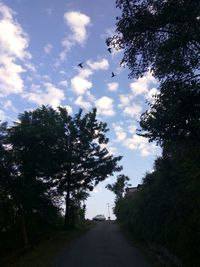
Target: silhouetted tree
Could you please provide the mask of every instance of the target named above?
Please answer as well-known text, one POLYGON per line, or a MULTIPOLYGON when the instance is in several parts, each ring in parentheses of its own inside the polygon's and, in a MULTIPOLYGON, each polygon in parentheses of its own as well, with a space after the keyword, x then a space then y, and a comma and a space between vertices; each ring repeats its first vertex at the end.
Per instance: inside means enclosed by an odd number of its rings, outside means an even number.
POLYGON ((130 179, 129 177, 122 174, 121 174, 117 176, 117 180, 116 182, 112 184, 109 184, 105 187, 109 190, 115 194, 116 198, 115 197, 115 202, 116 202, 120 201, 123 197, 124 194, 127 187, 131 185, 127 183, 130 179))
POLYGON ((117 164, 121 160, 121 156, 115 157, 109 153, 105 146, 108 142, 108 139, 105 134, 108 130, 106 123, 101 122, 96 120, 96 109, 94 109, 90 112, 83 114, 82 110, 73 117, 69 116, 64 109, 60 108, 59 110, 65 126, 66 134, 66 141, 63 147, 63 151, 65 151, 65 163, 62 164, 61 169, 61 174, 58 188, 65 196, 66 201, 65 222, 65 229, 70 225, 70 200, 74 191, 74 190, 85 189, 93 190, 93 187, 111 175, 116 171, 120 171, 122 167, 117 164))
POLYGON ((199 75, 196 71, 199 70, 200 56, 199 57, 200 47, 200 2, 197 0, 190 1, 186 0, 157 1, 151 0, 117 0, 116 5, 122 12, 121 16, 117 17, 116 30, 116 34, 112 37, 107 39, 107 44, 116 49, 124 49, 124 56, 122 62, 126 64, 131 71, 130 77, 137 77, 142 75, 150 69, 154 73, 157 78, 162 79, 169 77, 190 78, 199 75))

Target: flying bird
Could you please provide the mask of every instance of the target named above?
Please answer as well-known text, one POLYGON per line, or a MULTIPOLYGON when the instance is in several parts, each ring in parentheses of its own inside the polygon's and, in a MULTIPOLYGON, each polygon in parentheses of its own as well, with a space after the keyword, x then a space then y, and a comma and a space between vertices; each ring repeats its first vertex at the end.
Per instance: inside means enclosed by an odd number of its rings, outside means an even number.
POLYGON ((112 49, 110 48, 106 49, 110 52, 108 53, 112 53, 112 49))
POLYGON ((77 66, 81 68, 83 68, 83 62, 82 62, 77 65, 77 66))
POLYGON ((111 78, 115 77, 117 75, 112 72, 112 74, 111 78))

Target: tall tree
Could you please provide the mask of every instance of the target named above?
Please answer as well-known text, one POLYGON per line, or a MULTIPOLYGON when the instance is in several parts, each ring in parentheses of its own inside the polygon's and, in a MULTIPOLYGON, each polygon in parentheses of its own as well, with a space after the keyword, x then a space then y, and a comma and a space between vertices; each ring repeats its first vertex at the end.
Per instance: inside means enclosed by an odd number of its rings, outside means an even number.
POLYGON ((199 70, 200 56, 200 2, 197 0, 162 0, 158 1, 152 0, 116 0, 116 6, 121 9, 122 15, 117 18, 116 29, 116 34, 112 37, 107 39, 108 45, 117 49, 124 49, 124 56, 122 62, 126 64, 131 69, 130 77, 137 77, 142 75, 150 69, 154 73, 157 78, 164 79, 167 77, 189 78, 199 76, 197 70, 199 70))
POLYGON ((12 192, 12 196, 17 207, 17 211, 21 219, 22 232, 25 246, 28 246, 29 241, 28 238, 28 230, 27 225, 30 224, 31 217, 34 215, 43 216, 46 214, 46 218, 48 218, 47 212, 51 210, 54 214, 54 204, 55 190, 53 190, 53 180, 58 169, 57 170, 58 165, 56 160, 57 158, 57 145, 59 142, 60 127, 59 118, 56 112, 51 108, 43 106, 33 111, 25 112, 19 115, 19 122, 16 122, 9 130, 9 138, 8 140, 12 147, 12 154, 16 172, 14 183, 14 187, 12 192))
POLYGON ((122 167, 117 164, 121 160, 121 156, 115 157, 109 153, 105 146, 108 142, 108 139, 105 134, 108 130, 106 123, 101 122, 96 120, 96 108, 84 115, 81 109, 79 113, 75 114, 73 118, 68 115, 65 109, 61 108, 59 110, 65 126, 66 132, 66 141, 63 147, 66 156, 64 165, 62 164, 59 186, 59 190, 65 195, 66 204, 65 217, 65 229, 70 225, 70 205, 72 194, 75 190, 82 188, 93 190, 93 187, 111 175, 116 171, 120 171, 122 167))

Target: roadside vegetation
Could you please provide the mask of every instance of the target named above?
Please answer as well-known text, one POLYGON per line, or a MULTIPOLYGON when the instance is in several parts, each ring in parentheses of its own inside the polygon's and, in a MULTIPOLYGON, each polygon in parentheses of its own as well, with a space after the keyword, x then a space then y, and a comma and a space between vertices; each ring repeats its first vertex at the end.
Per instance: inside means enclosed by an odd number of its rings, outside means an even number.
MULTIPOLYGON (((69 229, 85 229, 85 215, 86 207, 84 203, 89 194, 97 184, 105 179, 116 171, 120 171, 122 168, 119 164, 121 156, 115 157, 109 153, 105 146, 108 142, 106 135, 108 129, 106 123, 96 120, 96 108, 85 114, 81 110, 73 117, 69 115, 66 109, 61 107, 56 110, 50 107, 43 106, 32 111, 26 111, 18 116, 18 120, 12 125, 8 127, 6 123, 1 123, 0 128, 0 241, 0 253, 1 259, 9 258, 11 254, 25 253, 36 248, 46 240, 58 233, 58 236, 62 236, 61 230, 68 232, 62 234, 66 236, 70 233, 69 229)), ((5 262, 3 266, 7 266, 5 262)))
MULTIPOLYGON (((159 81, 159 91, 154 97, 154 101, 149 104, 149 109, 141 116, 138 134, 147 138, 151 141, 162 147, 162 156, 156 159, 153 171, 144 176, 142 185, 131 195, 122 198, 117 195, 116 204, 114 211, 119 222, 125 225, 134 234, 135 238, 161 251, 172 260, 167 266, 182 266, 195 267, 199 266, 200 236, 200 165, 199 161, 200 155, 200 40, 200 2, 196 0, 192 1, 164 1, 116 0, 116 6, 121 10, 121 14, 117 19, 115 35, 107 39, 107 45, 113 49, 123 49, 124 53, 122 63, 130 68, 130 78, 137 78, 142 76, 149 70, 159 81)), ((114 192, 114 185, 108 187, 114 192)))

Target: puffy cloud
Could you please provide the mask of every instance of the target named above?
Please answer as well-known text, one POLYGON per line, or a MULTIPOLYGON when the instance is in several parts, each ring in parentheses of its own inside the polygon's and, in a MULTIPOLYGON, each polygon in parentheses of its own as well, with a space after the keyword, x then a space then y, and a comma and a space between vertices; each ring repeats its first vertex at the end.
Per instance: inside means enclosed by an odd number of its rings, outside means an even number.
POLYGON ((80 96, 75 100, 74 104, 80 107, 81 108, 86 109, 87 110, 91 108, 92 106, 90 103, 90 102, 84 100, 82 96, 80 96))
POLYGON ((115 114, 114 108, 113 105, 113 99, 112 99, 108 97, 104 96, 95 101, 96 106, 98 114, 100 115, 109 116, 114 116, 115 114))
POLYGON ((53 46, 52 45, 48 43, 45 47, 44 45, 44 51, 46 54, 50 54, 53 48, 53 46))
POLYGON ((19 65, 14 63, 12 58, 6 57, 6 56, 0 59, 1 68, 0 66, 0 96, 6 96, 12 93, 22 93, 24 87, 24 83, 21 77, 21 72, 22 74, 25 70, 19 65))
POLYGON ((157 82, 155 78, 154 78, 150 72, 147 72, 144 76, 135 81, 130 84, 130 89, 131 87, 132 92, 135 97, 139 95, 148 93, 148 90, 152 88, 150 88, 153 83, 153 85, 157 84, 157 82))
POLYGON ((90 17, 84 14, 77 11, 73 11, 69 12, 66 12, 64 15, 64 20, 67 26, 70 28, 71 32, 70 34, 69 34, 63 39, 62 44, 64 48, 64 52, 63 50, 60 54, 60 59, 63 60, 65 59, 67 51, 68 52, 75 44, 83 45, 87 38, 87 31, 86 29, 89 25, 91 21, 90 17))
POLYGON ((85 94, 92 86, 92 82, 91 82, 84 78, 77 75, 78 76, 73 77, 71 80, 71 85, 74 92, 79 95, 85 94))
POLYGON ((122 108, 129 106, 131 101, 133 97, 130 95, 119 95, 119 98, 120 102, 119 107, 122 108))
POLYGON ((21 93, 23 90, 24 84, 22 79, 21 74, 25 71, 21 65, 18 64, 19 60, 22 62, 31 58, 31 54, 27 51, 28 45, 28 38, 26 34, 20 25, 14 18, 15 13, 7 6, 0 2, 0 67, 0 95, 4 96, 8 95, 12 93, 21 93))
POLYGON ((28 40, 27 36, 17 21, 15 21, 13 17, 14 13, 11 9, 2 3, 0 3, 0 12, 1 16, 0 25, 0 51, 1 55, 13 56, 21 60, 26 58, 30 58, 32 56, 27 52, 28 44, 28 40))
POLYGON ((122 124, 116 123, 114 125, 113 123, 113 128, 116 135, 116 142, 120 143, 120 144, 128 149, 136 151, 140 151, 138 152, 143 156, 147 156, 155 152, 155 147, 154 145, 149 143, 147 138, 145 138, 136 134, 136 126, 134 125, 129 125, 128 128, 128 132, 125 131, 126 128, 122 124))
POLYGON ((120 85, 116 82, 110 82, 112 83, 108 83, 107 86, 109 91, 117 91, 117 90, 119 86, 120 85))
POLYGON ((148 142, 148 139, 138 135, 134 134, 131 138, 126 138, 128 139, 124 140, 123 145, 127 148, 131 150, 138 150, 141 154, 143 156, 147 156, 154 152, 155 149, 153 145, 148 142))
POLYGON ((125 115, 127 115, 134 118, 139 118, 139 117, 141 114, 142 110, 142 106, 133 103, 132 105, 125 107, 123 111, 125 115))
POLYGON ((85 41, 87 37, 87 33, 86 28, 90 23, 90 17, 82 13, 75 11, 71 11, 73 12, 66 12, 64 15, 65 22, 70 28, 72 32, 71 38, 70 39, 75 42, 81 44, 85 41))
POLYGON ((127 136, 126 132, 125 132, 123 127, 121 125, 114 123, 113 126, 117 139, 117 141, 121 141, 125 140, 127 136))
POLYGON ((23 94, 23 98, 24 98, 31 102, 35 103, 39 105, 50 105, 54 108, 57 108, 61 103, 61 101, 65 99, 64 92, 60 89, 55 87, 53 84, 49 83, 45 83, 44 86, 46 87, 46 91, 42 90, 39 88, 35 87, 33 91, 31 92, 25 93, 23 94))
POLYGON ((83 78, 87 78, 93 74, 93 71, 92 70, 88 68, 83 68, 85 69, 79 69, 79 76, 83 78))
POLYGON ((93 62, 89 61, 87 61, 87 63, 92 70, 107 70, 109 67, 109 63, 107 59, 101 59, 101 60, 93 62))

